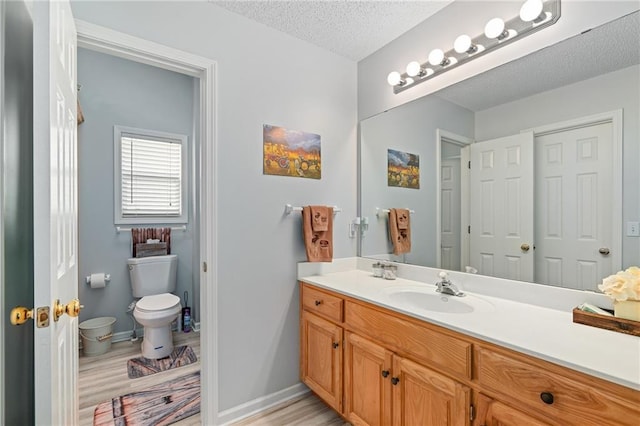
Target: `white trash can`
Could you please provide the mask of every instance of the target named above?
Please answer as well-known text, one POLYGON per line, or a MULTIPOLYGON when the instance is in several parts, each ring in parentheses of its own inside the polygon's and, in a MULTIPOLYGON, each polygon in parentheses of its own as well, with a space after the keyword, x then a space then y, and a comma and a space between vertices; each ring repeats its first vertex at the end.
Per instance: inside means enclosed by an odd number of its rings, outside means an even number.
POLYGON ((112 317, 99 317, 84 321, 79 324, 80 335, 82 339, 83 347, 83 352, 85 356, 94 356, 103 354, 110 350, 113 333, 113 325, 116 321, 116 318, 112 317))

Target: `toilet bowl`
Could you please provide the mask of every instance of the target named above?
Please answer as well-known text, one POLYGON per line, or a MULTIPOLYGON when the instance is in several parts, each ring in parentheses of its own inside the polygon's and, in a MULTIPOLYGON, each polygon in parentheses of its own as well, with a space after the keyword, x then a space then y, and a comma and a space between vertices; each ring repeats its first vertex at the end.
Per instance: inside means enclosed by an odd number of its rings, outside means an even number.
POLYGON ((127 260, 130 276, 133 296, 140 299, 136 302, 133 315, 138 323, 144 326, 144 335, 142 345, 142 354, 145 358, 154 359, 164 358, 170 355, 174 347, 172 338, 171 325, 181 312, 181 305, 179 297, 171 293, 176 288, 177 268, 177 255, 166 255, 141 258, 132 258, 127 260))
POLYGON ((144 326, 144 337, 142 343, 142 354, 145 358, 154 359, 164 358, 170 355, 174 348, 171 330, 171 323, 177 318, 181 311, 181 305, 179 296, 168 293, 146 296, 138 301, 133 312, 134 317, 138 323, 144 326))

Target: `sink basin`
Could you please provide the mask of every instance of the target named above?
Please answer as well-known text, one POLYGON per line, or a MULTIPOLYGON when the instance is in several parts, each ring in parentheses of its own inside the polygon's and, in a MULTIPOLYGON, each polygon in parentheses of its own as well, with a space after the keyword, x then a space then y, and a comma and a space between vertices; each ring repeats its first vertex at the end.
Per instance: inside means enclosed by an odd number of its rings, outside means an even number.
POLYGON ((435 292, 435 288, 428 287, 424 288, 420 287, 389 287, 385 292, 389 300, 400 307, 407 307, 413 309, 443 313, 460 314, 466 314, 476 312, 488 312, 494 309, 493 305, 489 302, 473 295, 466 295, 463 297, 450 296, 435 292))

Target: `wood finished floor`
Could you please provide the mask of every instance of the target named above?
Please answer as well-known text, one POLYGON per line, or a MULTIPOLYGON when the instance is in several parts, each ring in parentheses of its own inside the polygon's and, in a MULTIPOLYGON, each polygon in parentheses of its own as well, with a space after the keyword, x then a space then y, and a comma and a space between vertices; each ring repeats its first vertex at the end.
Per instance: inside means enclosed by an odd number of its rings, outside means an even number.
MULTIPOLYGON (((113 343, 110 351, 103 355, 91 357, 79 356, 79 390, 80 426, 92 426, 94 409, 97 405, 120 395, 144 389, 188 373, 200 370, 200 333, 191 333, 174 333, 174 345, 191 345, 198 358, 198 362, 190 365, 136 379, 129 379, 127 375, 127 360, 140 355, 141 339, 134 343, 128 342, 113 343)), ((302 397, 279 405, 233 424, 237 426, 349 426, 337 414, 314 395, 308 394, 302 397)), ((196 415, 173 424, 179 426, 201 426, 200 416, 196 415)))
MULTIPOLYGON (((99 404, 121 395, 140 390, 165 382, 186 374, 200 370, 200 333, 190 332, 192 333, 174 333, 174 342, 175 346, 188 345, 192 347, 198 359, 196 363, 159 373, 135 379, 129 379, 127 373, 127 360, 141 355, 141 339, 133 343, 127 341, 112 344, 110 351, 102 355, 91 357, 79 356, 79 394, 80 426, 92 426, 95 407, 99 404)), ((174 424, 182 426, 192 426, 201 425, 200 416, 196 415, 174 424)))

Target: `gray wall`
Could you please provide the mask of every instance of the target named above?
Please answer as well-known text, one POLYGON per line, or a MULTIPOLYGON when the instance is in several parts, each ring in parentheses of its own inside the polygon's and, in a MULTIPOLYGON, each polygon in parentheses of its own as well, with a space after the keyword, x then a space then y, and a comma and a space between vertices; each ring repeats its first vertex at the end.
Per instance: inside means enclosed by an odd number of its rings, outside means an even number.
POLYGON ((438 213, 436 208, 437 182, 438 171, 436 167, 437 149, 436 129, 441 129, 469 138, 473 138, 474 124, 474 114, 470 111, 436 96, 428 96, 361 121, 361 215, 369 218, 369 228, 362 241, 362 255, 392 259, 413 264, 426 265, 435 265, 437 257, 436 238, 436 222, 438 213), (420 155, 420 189, 392 187, 387 184, 387 148, 420 155), (411 252, 404 255, 396 256, 392 255, 392 247, 389 241, 387 214, 377 218, 375 214, 375 207, 388 209, 392 207, 409 208, 416 211, 411 217, 412 243, 411 252))
POLYGON ((348 224, 356 215, 356 182, 357 178, 356 143, 356 63, 230 12, 207 2, 78 2, 72 3, 75 17, 217 61, 217 197, 218 241, 218 304, 216 315, 218 332, 219 354, 219 409, 225 410, 284 389, 299 383, 299 298, 296 280, 296 263, 306 259, 302 241, 300 215, 283 215, 285 203, 300 205, 316 204, 339 205, 343 210, 334 217, 334 258, 356 255, 356 240, 348 238, 348 224), (316 180, 262 175, 262 127, 265 123, 320 134, 322 138, 322 180, 316 180))
POLYGON ((640 257, 640 237, 626 237, 626 221, 640 221, 640 169, 640 84, 640 65, 627 68, 499 106, 476 113, 476 140, 480 141, 518 133, 525 129, 619 109, 623 110, 623 227, 620 231, 623 235, 623 267, 638 265, 640 257))
MULTIPOLYGON (((114 155, 113 126, 119 125, 188 135, 189 152, 193 152, 193 89, 194 81, 192 77, 80 48, 78 52, 78 81, 82 86, 79 96, 85 120, 78 129, 79 262, 79 297, 85 307, 81 312, 80 321, 95 317, 112 316, 116 318, 115 332, 131 331, 132 327, 131 316, 125 312, 133 299, 126 260, 131 257, 131 232, 116 233, 114 222, 114 155), (104 289, 92 289, 85 283, 85 277, 98 271, 111 274, 111 281, 104 289)), ((187 232, 172 231, 171 252, 178 255, 178 274, 176 294, 182 297, 184 291, 189 291, 189 299, 192 303, 194 282, 199 280, 199 275, 193 273, 193 246, 199 242, 191 222, 187 226, 187 232)), ((193 211, 194 200, 192 195, 187 204, 189 211, 193 211)), ((192 194, 190 181, 188 194, 192 194)))
POLYGON ((0 423, 10 425, 26 425, 34 423, 33 328, 33 320, 17 328, 9 323, 9 311, 16 306, 33 307, 33 255, 33 72, 33 25, 32 20, 23 1, 0 2, 0 52, 4 53, 0 59, 1 91, 0 120, 1 154, 2 212, 3 232, 2 251, 2 293, 0 297, 3 320, 2 365, 4 376, 4 413, 0 413, 0 423))

